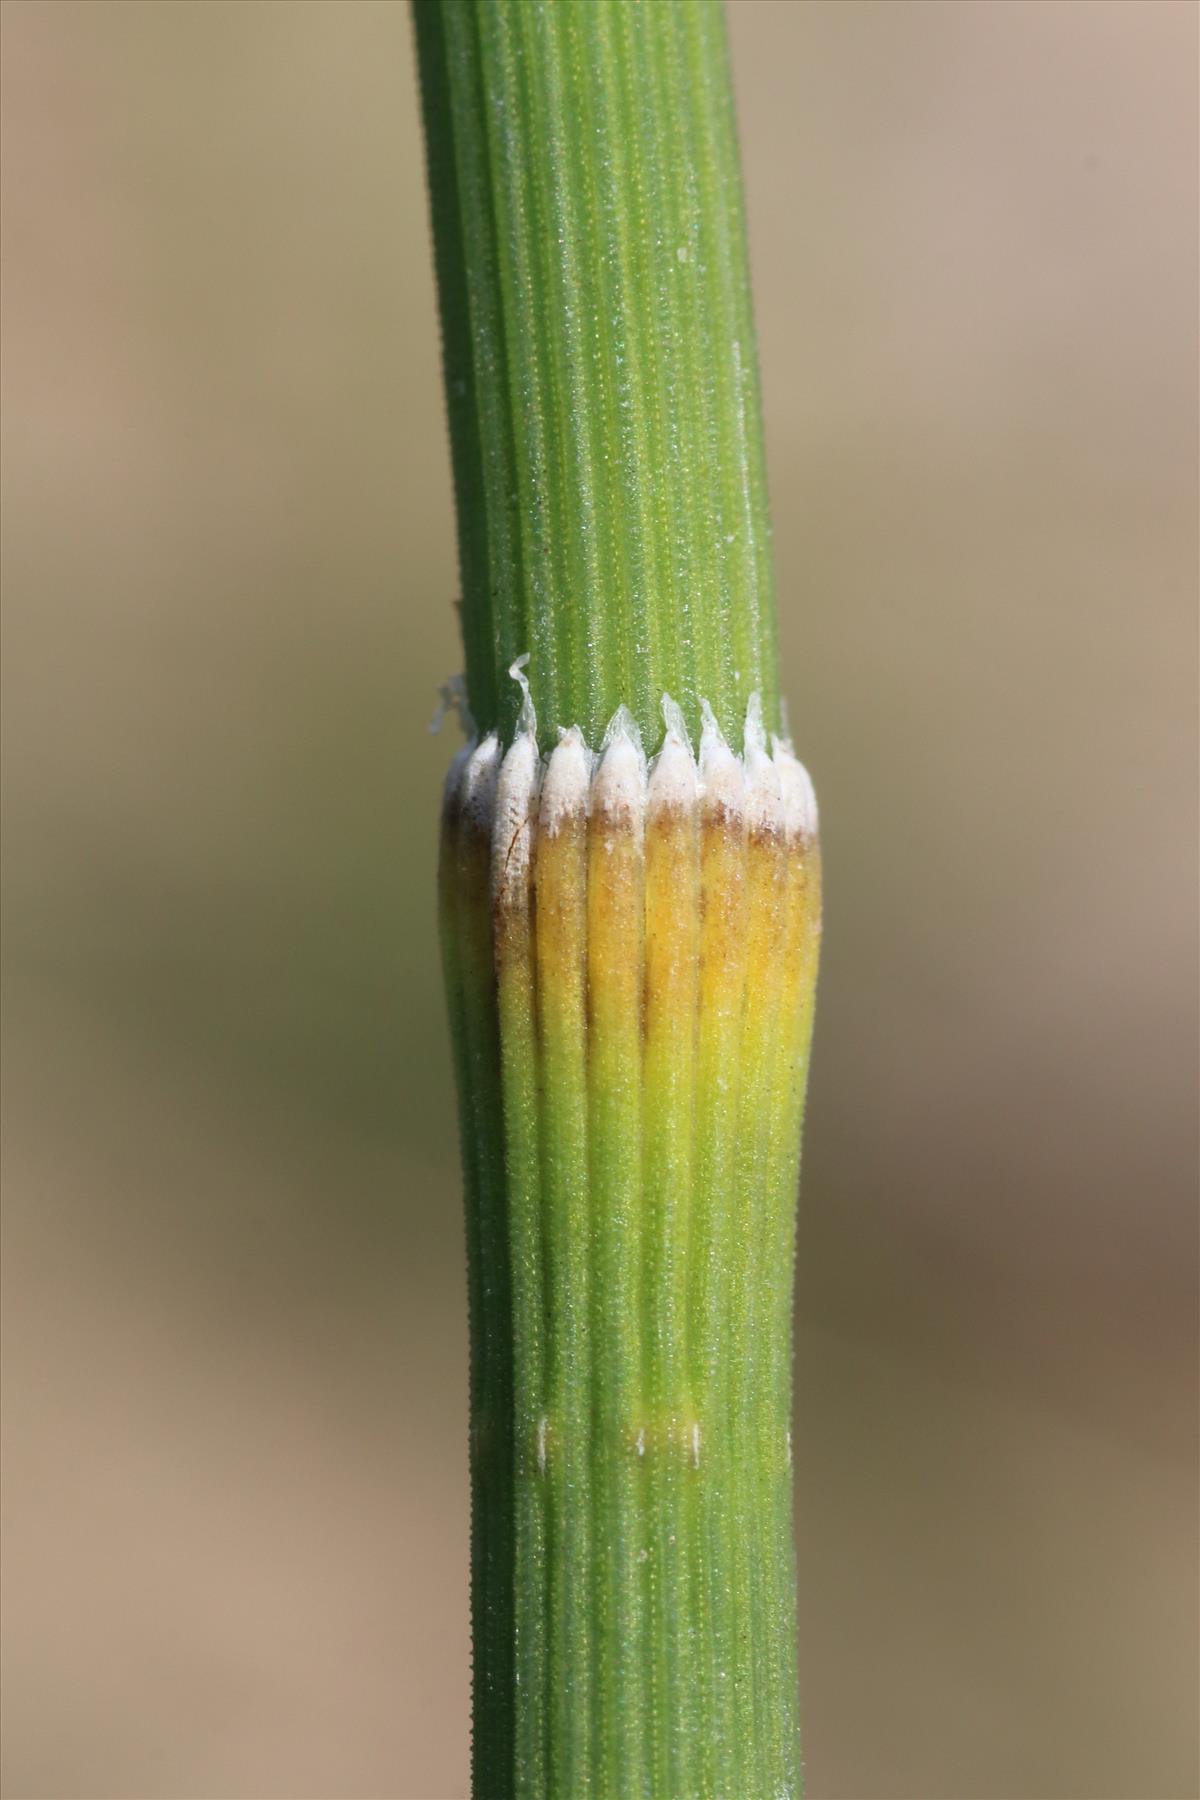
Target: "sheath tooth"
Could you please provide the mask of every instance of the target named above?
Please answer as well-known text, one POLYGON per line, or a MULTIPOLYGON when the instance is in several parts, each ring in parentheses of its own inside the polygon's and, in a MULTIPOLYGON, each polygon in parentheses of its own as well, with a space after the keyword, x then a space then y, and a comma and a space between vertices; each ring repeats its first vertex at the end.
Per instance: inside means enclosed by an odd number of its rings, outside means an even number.
POLYGON ((443 817, 448 816, 452 808, 457 809, 460 805, 463 780, 466 767, 477 746, 476 741, 473 739, 461 747, 453 757, 443 784, 443 817))
POLYGON ((781 822, 781 805, 780 782, 777 767, 768 753, 759 693, 754 692, 748 703, 744 734, 744 764, 746 816, 748 829, 753 833, 771 835, 779 830, 781 822))
POLYGON ((464 825, 473 831, 490 836, 493 822, 500 757, 499 739, 493 731, 469 753, 462 770, 459 786, 459 798, 464 825))
POLYGON ((742 761, 731 750, 708 703, 702 702, 702 725, 699 767, 700 782, 706 810, 728 815, 731 819, 741 817, 745 809, 745 787, 742 761))
POLYGON ((779 782, 783 830, 788 842, 808 842, 816 837, 818 825, 816 797, 808 771, 781 739, 774 740, 774 760, 779 782))
POLYGON ((564 825, 587 816, 593 758, 579 727, 574 725, 561 734, 559 742, 549 756, 542 784, 539 814, 539 829, 550 836, 557 835, 564 825))
POLYGON ((649 779, 648 810, 651 817, 664 813, 690 811, 695 806, 698 790, 696 762, 692 752, 682 714, 676 703, 664 694, 663 713, 667 728, 665 738, 653 765, 649 779))
POLYGON ((535 737, 531 729, 519 732, 501 765, 497 784, 492 852, 492 893, 498 904, 505 904, 513 895, 524 894, 531 866, 537 798, 541 769, 535 737))
POLYGON ((609 726, 603 750, 591 788, 591 807, 593 815, 609 819, 612 823, 629 826, 640 825, 645 813, 646 781, 645 761, 632 717, 622 707, 609 726))
POLYGON ((537 731, 537 720, 529 681, 524 672, 530 660, 530 653, 527 652, 515 659, 509 667, 508 674, 518 685, 523 695, 516 728, 518 733, 528 733, 536 739, 537 731))

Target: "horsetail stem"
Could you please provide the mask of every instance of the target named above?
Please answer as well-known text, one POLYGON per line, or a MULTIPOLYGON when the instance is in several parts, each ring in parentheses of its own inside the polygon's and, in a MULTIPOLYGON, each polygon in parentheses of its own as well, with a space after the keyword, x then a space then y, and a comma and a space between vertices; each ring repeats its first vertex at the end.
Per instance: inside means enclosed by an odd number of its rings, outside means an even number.
POLYGON ((780 729, 773 582, 754 328, 749 291, 740 180, 722 14, 709 0, 416 0, 415 11, 457 505, 468 701, 478 729, 511 737, 520 700, 506 670, 524 653, 544 749, 572 724, 595 746, 618 705, 628 706, 648 744, 660 736, 659 703, 664 690, 679 702, 694 742, 706 699, 730 742, 739 748, 748 697, 759 692, 768 729, 780 729))
POLYGON ((789 1424, 794 1201, 820 923, 819 857, 812 787, 781 731, 760 413, 735 141, 721 13, 705 0, 415 0, 458 523, 470 743, 450 771, 443 810, 440 889, 443 948, 462 1125, 471 1325, 473 1788, 477 1800, 779 1800, 799 1793, 789 1424))

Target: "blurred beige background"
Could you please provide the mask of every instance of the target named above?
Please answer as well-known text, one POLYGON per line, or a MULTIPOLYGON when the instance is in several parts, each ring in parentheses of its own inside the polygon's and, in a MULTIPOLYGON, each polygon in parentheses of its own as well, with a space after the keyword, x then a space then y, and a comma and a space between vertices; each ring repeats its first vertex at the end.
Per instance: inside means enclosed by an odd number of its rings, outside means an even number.
MULTIPOLYGON (((433 819, 450 741, 425 734, 437 683, 455 666, 455 558, 408 21, 399 4, 5 4, 3 26, 3 775, 4 779, 3 1738, 7 1797, 432 1800, 465 1793, 467 1701, 464 1303, 453 1122, 433 931, 433 819)), ((1196 10, 1188 4, 735 4, 730 11, 748 182, 791 715, 823 800, 829 922, 802 1209, 797 1431, 803 1687, 812 1800, 1171 1800, 1196 1796, 1196 10)))

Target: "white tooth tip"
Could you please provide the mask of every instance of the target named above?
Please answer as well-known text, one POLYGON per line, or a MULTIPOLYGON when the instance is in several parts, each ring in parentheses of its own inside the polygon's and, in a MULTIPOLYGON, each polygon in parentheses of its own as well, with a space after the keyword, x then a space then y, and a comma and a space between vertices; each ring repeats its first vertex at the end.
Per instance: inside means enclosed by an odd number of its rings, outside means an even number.
POLYGON ((729 810, 740 811, 744 800, 744 777, 742 761, 730 748, 708 703, 701 701, 702 725, 699 765, 700 781, 705 797, 729 810))
POLYGON ((765 732, 763 728, 760 696, 756 692, 751 696, 746 716, 744 761, 747 823, 752 830, 771 831, 779 827, 781 820, 781 802, 779 773, 767 750, 765 732))
POLYGON ((725 739, 710 703, 705 699, 701 699, 702 743, 705 736, 724 745, 725 739))
POLYGON ((533 703, 529 681, 524 672, 530 660, 530 653, 527 652, 515 659, 509 668, 508 674, 520 687, 522 694, 522 701, 517 723, 517 732, 536 736, 536 713, 533 703))
POLYGON ((694 805, 697 792, 697 770, 681 709, 665 694, 663 700, 663 714, 667 729, 662 746, 654 762, 649 783, 649 807, 651 812, 690 808, 694 805))
POLYGON ((631 735, 618 715, 609 729, 607 740, 592 786, 592 802, 594 811, 631 818, 640 817, 643 809, 646 785, 644 760, 639 742, 631 735))
POLYGON ((818 813, 815 793, 809 773, 788 748, 780 747, 776 752, 775 760, 779 778, 781 808, 785 834, 792 839, 813 840, 818 834, 818 813))
POLYGON ((586 815, 592 772, 592 758, 579 727, 573 726, 561 733, 559 743, 549 755, 542 784, 541 805, 541 824, 552 836, 567 818, 586 815))
POLYGON ((493 731, 480 744, 470 751, 462 771, 459 790, 464 818, 477 825, 490 827, 494 812, 494 805, 499 765, 499 739, 493 731))
POLYGON ((607 726, 601 742, 601 755, 617 740, 625 740, 633 743, 641 754, 641 735, 639 726, 631 711, 623 704, 617 708, 607 726))
MULTIPOLYGON (((693 809, 699 799, 745 820, 749 828, 779 833, 790 842, 815 839, 819 825, 813 784, 785 734, 766 735, 759 693, 751 694, 747 707, 743 755, 736 755, 723 735, 711 705, 702 700, 699 757, 694 753, 682 710, 667 693, 660 702, 666 732, 657 755, 648 767, 637 722, 626 706, 617 708, 604 734, 599 756, 592 751, 578 725, 559 731, 559 742, 546 758, 538 754, 533 706, 522 655, 509 670, 523 691, 516 736, 503 756, 496 732, 465 746, 454 758, 445 783, 446 802, 457 801, 464 820, 494 831, 494 876, 498 891, 523 876, 530 866, 535 818, 541 830, 552 836, 569 820, 587 818, 589 811, 640 821, 648 813, 693 809)), ((447 685, 447 703, 465 703, 461 681, 447 685)))
POLYGON ((504 758, 499 771, 495 802, 495 824, 493 838, 493 891, 500 899, 523 890, 531 862, 534 807, 540 775, 540 763, 534 738, 530 733, 524 732, 517 736, 504 758))
POLYGON ((474 742, 469 742, 461 747, 455 754, 447 771, 443 786, 443 806, 446 807, 459 796, 466 765, 476 746, 474 742))
POLYGON ((691 743, 685 719, 681 707, 670 695, 664 692, 661 701, 661 709, 668 739, 673 736, 686 743, 691 743))
POLYGON ((761 693, 755 689, 748 698, 744 728, 744 743, 747 759, 753 753, 766 754, 766 734, 764 726, 761 693))

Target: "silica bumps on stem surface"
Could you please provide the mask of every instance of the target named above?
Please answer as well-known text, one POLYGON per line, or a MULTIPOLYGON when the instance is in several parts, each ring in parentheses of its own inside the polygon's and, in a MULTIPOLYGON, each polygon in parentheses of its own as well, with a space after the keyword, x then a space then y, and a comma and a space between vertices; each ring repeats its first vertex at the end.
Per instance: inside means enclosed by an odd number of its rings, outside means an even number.
POLYGON ((460 552, 468 743, 446 782, 440 867, 442 937, 462 1123, 471 1333, 473 1788, 477 1800, 793 1800, 799 1793, 789 1419, 795 1193, 819 934, 819 858, 812 786, 781 734, 767 501, 738 163, 721 12, 709 0, 415 0, 460 552))

